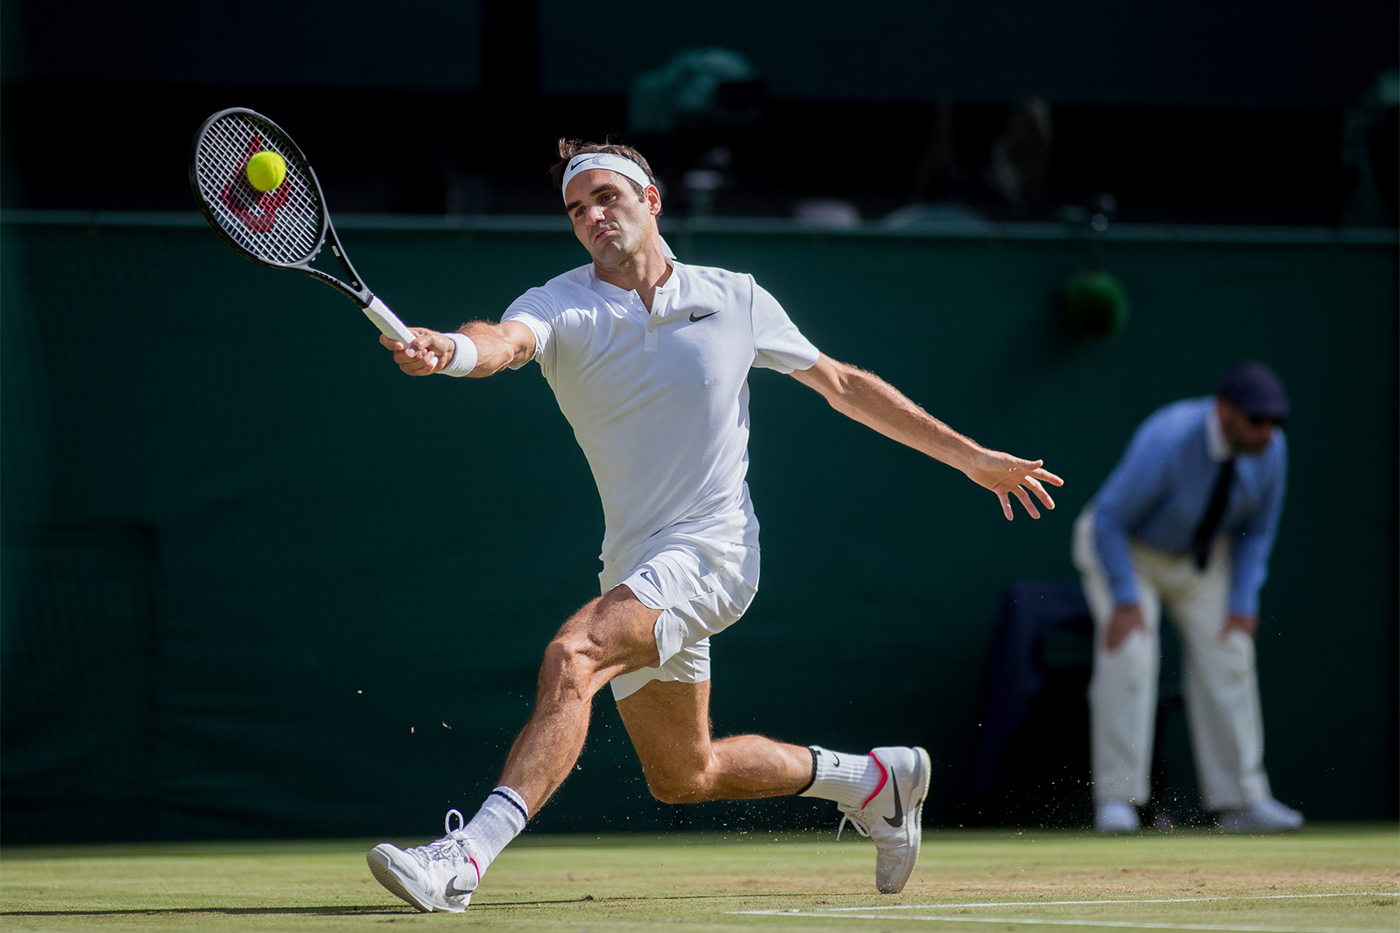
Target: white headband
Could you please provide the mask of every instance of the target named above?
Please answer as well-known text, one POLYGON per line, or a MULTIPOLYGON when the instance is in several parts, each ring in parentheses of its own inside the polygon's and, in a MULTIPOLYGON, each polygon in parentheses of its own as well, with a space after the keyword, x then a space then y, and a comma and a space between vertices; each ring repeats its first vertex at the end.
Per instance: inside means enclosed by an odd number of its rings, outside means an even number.
POLYGON ((573 158, 565 170, 561 184, 561 193, 566 191, 571 179, 580 172, 595 169, 605 169, 621 174, 644 188, 653 185, 646 172, 636 163, 622 156, 605 152, 582 154, 573 158))
MULTIPOLYGON (((618 173, 645 188, 653 185, 646 172, 636 163, 622 156, 605 152, 581 154, 572 159, 566 169, 561 182, 561 193, 567 190, 568 185, 573 177, 583 171, 594 169, 604 169, 618 173)), ((667 258, 676 259, 675 255, 663 237, 659 237, 663 253, 667 258)))

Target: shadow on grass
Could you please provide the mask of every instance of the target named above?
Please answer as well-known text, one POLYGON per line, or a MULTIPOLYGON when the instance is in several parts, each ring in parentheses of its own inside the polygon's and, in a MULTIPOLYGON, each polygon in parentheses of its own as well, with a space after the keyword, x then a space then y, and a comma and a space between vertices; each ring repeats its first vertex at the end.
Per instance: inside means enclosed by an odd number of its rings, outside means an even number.
POLYGON ((31 910, 0 911, 0 917, 70 917, 172 916, 210 914, 244 916, 275 915, 342 916, 386 914, 397 914, 412 908, 390 905, 315 907, 208 907, 162 908, 31 910))
MULTIPOLYGON (((470 910, 498 908, 529 907, 589 902, 602 904, 655 903, 675 901, 714 900, 720 899, 735 900, 765 899, 802 897, 806 895, 789 892, 743 893, 735 892, 679 895, 610 896, 596 897, 589 895, 579 898, 514 902, 509 901, 473 903, 470 910)), ((839 897, 842 895, 824 895, 824 897, 839 897)))
MULTIPOLYGON (((0 911, 0 917, 100 917, 147 916, 151 917, 214 914, 238 916, 327 916, 394 915, 420 912, 406 904, 395 905, 300 907, 212 907, 38 910, 0 911)), ((587 903, 607 904, 725 899, 760 899, 793 897, 790 893, 717 893, 705 894, 662 896, 620 896, 568 898, 526 901, 509 901, 473 904, 468 912, 478 913, 490 910, 529 907, 541 907, 587 903)))

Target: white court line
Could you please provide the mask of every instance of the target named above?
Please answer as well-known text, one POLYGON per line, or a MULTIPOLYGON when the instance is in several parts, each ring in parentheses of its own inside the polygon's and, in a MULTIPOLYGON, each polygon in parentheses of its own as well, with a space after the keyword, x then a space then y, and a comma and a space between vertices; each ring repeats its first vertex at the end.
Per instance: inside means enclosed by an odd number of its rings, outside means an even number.
POLYGON ((1011 917, 976 917, 964 915, 925 914, 900 916, 889 911, 965 909, 987 907, 1028 907, 1130 904, 1193 903, 1208 901, 1298 899, 1344 897, 1400 897, 1400 892, 1357 892, 1283 895, 1259 895, 1148 899, 1119 899, 1064 901, 1000 902, 973 902, 927 905, 895 905, 876 907, 736 911, 735 914, 841 919, 896 920, 933 922, 992 923, 1146 929, 1209 931, 1213 933, 1394 933, 1393 928, 1351 927, 1276 927, 1272 926, 1100 920, 1011 917))
POLYGON ((1153 899, 1104 899, 1052 901, 994 902, 970 902, 926 905, 892 905, 877 907, 825 908, 829 910, 899 910, 937 908, 944 909, 956 909, 990 907, 1053 906, 1078 906, 1082 905, 1184 903, 1230 900, 1301 899, 1349 897, 1400 897, 1400 892, 1331 892, 1322 893, 1268 895, 1232 895, 1153 899))
POLYGON ((1061 919, 924 915, 893 916, 889 914, 865 913, 841 913, 817 911, 805 911, 797 913, 785 913, 781 911, 750 911, 743 913, 776 915, 809 918, 922 921, 926 922, 1020 924, 1031 925, 1055 925, 1081 927, 1102 927, 1122 929, 1144 929, 1206 931, 1223 931, 1227 933, 1394 933, 1393 928, 1355 927, 1278 927, 1253 925, 1194 924, 1186 923, 1061 919))

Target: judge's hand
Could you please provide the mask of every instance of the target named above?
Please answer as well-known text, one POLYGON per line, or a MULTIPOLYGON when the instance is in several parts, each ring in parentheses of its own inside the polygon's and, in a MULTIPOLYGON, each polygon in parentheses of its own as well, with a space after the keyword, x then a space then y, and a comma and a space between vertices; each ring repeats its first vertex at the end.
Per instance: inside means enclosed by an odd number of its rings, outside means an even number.
POLYGON ((1232 631, 1238 630, 1252 639, 1256 636, 1258 620, 1256 614, 1252 614, 1232 612, 1228 615, 1221 632, 1221 641, 1226 640, 1232 631))
POLYGON ((1146 631, 1145 621, 1139 605, 1134 604, 1117 607, 1111 616, 1105 636, 1105 644, 1108 650, 1112 651, 1117 649, 1128 637, 1136 631, 1146 631))

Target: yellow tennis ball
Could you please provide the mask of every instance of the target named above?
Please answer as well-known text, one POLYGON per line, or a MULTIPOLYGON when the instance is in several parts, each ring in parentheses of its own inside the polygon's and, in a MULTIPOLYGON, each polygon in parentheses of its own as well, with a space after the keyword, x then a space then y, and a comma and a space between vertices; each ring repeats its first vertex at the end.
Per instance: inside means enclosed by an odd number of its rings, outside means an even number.
POLYGON ((251 185, 260 192, 269 192, 279 187, 285 180, 287 167, 285 160, 280 154, 270 151, 260 151, 250 159, 246 168, 246 174, 251 185))

